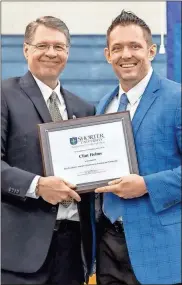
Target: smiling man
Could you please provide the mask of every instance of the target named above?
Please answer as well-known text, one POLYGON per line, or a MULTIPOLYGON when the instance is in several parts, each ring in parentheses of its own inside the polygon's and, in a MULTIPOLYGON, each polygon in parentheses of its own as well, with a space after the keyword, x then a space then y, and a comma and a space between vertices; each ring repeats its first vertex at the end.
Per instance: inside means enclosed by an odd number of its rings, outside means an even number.
POLYGON ((59 177, 44 177, 43 166, 39 141, 37 124, 88 116, 96 114, 93 106, 85 102, 75 95, 62 88, 59 78, 68 60, 70 41, 69 31, 64 22, 57 18, 49 16, 45 16, 32 22, 26 27, 24 43, 24 55, 27 60, 29 71, 22 77, 11 78, 2 82, 2 110, 1 120, 2 124, 1 143, 2 162, 1 166, 2 190, 2 273, 2 284, 40 284, 79 285, 88 280, 88 275, 92 271, 94 240, 94 207, 92 194, 86 194, 80 197, 75 190, 76 186, 59 177))
POLYGON ((103 193, 103 216, 97 229, 104 228, 99 245, 97 263, 97 285, 148 284, 175 284, 181 282, 181 157, 182 150, 181 141, 181 85, 161 77, 152 70, 151 62, 156 54, 156 45, 152 43, 151 31, 144 21, 131 12, 122 11, 120 15, 113 21, 107 32, 107 45, 105 53, 108 62, 112 65, 113 69, 119 80, 119 86, 111 93, 102 98, 97 108, 97 114, 110 113, 128 110, 131 116, 139 169, 139 175, 131 174, 110 182, 108 186, 96 189, 96 193, 103 193))

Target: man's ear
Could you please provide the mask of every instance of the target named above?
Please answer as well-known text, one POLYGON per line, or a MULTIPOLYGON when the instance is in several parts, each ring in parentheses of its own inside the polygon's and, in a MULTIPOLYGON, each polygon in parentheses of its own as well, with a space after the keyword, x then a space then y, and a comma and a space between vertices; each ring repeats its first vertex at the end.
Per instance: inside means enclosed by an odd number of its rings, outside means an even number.
POLYGON ((156 44, 152 44, 149 49, 149 60, 151 61, 155 58, 157 51, 157 45, 156 44))
POLYGON ((110 53, 108 48, 105 48, 104 51, 105 56, 108 63, 111 64, 110 53))
POLYGON ((23 51, 25 59, 27 60, 28 58, 28 52, 29 48, 27 44, 25 42, 23 46, 23 51))

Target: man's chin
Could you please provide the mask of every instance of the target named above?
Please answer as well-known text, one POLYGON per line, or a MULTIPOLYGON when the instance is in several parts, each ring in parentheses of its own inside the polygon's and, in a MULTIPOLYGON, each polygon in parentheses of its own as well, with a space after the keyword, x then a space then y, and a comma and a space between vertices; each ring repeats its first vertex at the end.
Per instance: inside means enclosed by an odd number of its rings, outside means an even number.
POLYGON ((46 78, 53 79, 57 78, 59 75, 57 73, 53 72, 44 71, 41 75, 42 78, 46 78))
POLYGON ((137 80, 137 76, 135 75, 131 75, 127 74, 129 75, 124 75, 123 77, 123 75, 119 78, 122 78, 123 81, 136 81, 137 80))

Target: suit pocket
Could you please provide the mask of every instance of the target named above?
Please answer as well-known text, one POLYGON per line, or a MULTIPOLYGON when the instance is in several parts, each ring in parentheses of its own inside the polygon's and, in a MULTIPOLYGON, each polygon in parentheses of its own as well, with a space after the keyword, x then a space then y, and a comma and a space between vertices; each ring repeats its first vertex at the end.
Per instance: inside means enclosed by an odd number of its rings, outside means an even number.
POLYGON ((182 220, 181 215, 182 214, 181 211, 181 203, 180 203, 176 205, 160 213, 159 212, 159 217, 160 221, 163 226, 170 225, 178 223, 181 223, 182 220))

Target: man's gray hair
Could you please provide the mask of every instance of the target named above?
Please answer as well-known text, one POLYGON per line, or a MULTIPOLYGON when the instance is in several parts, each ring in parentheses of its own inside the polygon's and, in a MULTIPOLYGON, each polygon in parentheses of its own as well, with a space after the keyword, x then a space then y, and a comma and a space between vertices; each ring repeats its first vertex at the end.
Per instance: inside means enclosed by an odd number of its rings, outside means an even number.
POLYGON ((57 30, 65 34, 67 40, 67 44, 70 45, 70 37, 69 30, 65 23, 61 20, 58 18, 51 16, 44 16, 39 18, 34 21, 30 22, 27 26, 25 32, 24 40, 26 43, 30 43, 33 41, 34 35, 38 26, 40 25, 44 25, 45 27, 50 28, 57 30))

